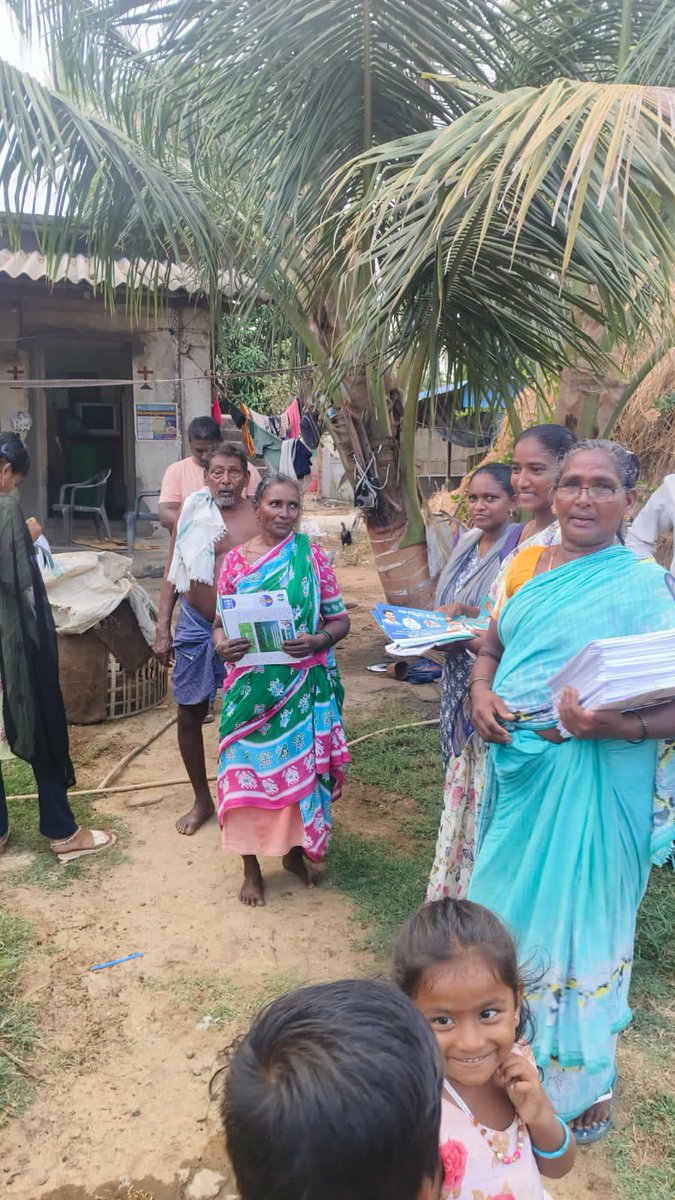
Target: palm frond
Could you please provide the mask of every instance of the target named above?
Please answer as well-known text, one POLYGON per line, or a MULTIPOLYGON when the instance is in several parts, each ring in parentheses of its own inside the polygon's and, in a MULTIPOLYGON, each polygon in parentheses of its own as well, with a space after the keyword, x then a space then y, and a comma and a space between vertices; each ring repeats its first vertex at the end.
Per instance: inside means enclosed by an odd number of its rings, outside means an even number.
POLYGON ((114 258, 121 253, 130 259, 129 292, 134 292, 134 282, 161 289, 167 281, 171 263, 186 259, 214 285, 224 260, 225 245, 206 202, 186 173, 171 173, 149 160, 143 149, 102 119, 84 113, 73 103, 0 59, 0 200, 4 212, 2 224, 11 241, 18 243, 21 223, 32 217, 44 253, 52 260, 71 255, 85 237, 88 251, 100 267, 101 283, 112 300, 114 258), (156 277, 141 279, 144 262, 154 258, 156 277))
MULTIPOLYGON (((379 285, 376 303, 386 310, 394 307, 423 264, 436 258, 439 239, 444 243, 444 272, 453 271, 453 257, 470 234, 473 248, 470 266, 473 271, 484 249, 498 238, 505 250, 504 258, 515 264, 519 243, 535 216, 542 251, 552 251, 546 267, 563 280, 579 247, 607 279, 613 276, 627 296, 648 276, 669 280, 675 254, 667 223, 659 211, 675 197, 675 93, 669 90, 557 80, 546 87, 493 95, 449 127, 381 147, 367 159, 378 180, 357 211, 349 211, 349 246, 368 246, 367 255, 376 264, 379 285)), ((329 208, 334 211, 341 192, 330 195, 329 208)))
POLYGON ((637 35, 631 45, 631 51, 620 72, 619 79, 628 82, 649 82, 652 86, 675 87, 675 7, 670 0, 661 0, 652 11, 650 6, 649 15, 641 24, 637 35))

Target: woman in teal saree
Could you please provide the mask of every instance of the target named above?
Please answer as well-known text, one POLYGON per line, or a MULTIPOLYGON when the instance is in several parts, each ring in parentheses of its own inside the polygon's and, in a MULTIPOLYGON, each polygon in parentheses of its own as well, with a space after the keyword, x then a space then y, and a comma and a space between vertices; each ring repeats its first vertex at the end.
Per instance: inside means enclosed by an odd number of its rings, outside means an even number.
POLYGON ((471 683, 475 726, 491 747, 478 836, 478 853, 468 897, 495 910, 517 936, 521 958, 541 972, 530 997, 537 1028, 533 1050, 558 1113, 573 1124, 578 1142, 594 1141, 608 1129, 617 1037, 632 1018, 628 1002, 636 918, 652 863, 663 864, 671 849, 675 825, 675 703, 632 713, 582 710, 575 692, 566 693, 560 707, 560 719, 570 737, 560 734, 547 679, 590 641, 675 628, 675 607, 662 569, 652 560, 641 560, 616 541, 616 531, 635 502, 637 458, 612 442, 579 443, 564 459, 555 495, 562 536, 561 545, 522 552, 533 557, 528 578, 518 555, 510 568, 515 582, 475 662, 471 683))

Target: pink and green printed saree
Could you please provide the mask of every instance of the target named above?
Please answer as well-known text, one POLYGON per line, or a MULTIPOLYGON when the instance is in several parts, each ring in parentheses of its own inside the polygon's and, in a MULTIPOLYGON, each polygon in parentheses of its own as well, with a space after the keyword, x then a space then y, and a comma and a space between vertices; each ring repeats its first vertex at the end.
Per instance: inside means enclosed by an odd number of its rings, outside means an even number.
MULTIPOLYGON (((341 717, 343 692, 332 649, 290 665, 236 666, 230 669, 224 683, 218 775, 218 813, 225 849, 244 854, 279 855, 301 844, 309 860, 320 861, 326 853, 332 825, 331 806, 341 793, 345 767, 349 759, 341 717)), ((218 598, 246 592, 286 590, 293 610, 296 632, 317 632, 320 621, 342 616, 346 611, 334 573, 324 552, 303 534, 293 534, 250 567, 240 546, 226 554, 218 586, 218 598)))

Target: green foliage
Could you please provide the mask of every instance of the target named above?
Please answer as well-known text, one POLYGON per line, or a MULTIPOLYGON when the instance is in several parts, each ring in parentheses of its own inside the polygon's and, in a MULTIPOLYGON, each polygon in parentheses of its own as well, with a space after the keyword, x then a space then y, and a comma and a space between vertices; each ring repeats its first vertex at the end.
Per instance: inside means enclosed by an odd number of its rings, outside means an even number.
POLYGON ((426 365, 444 361, 469 383, 473 398, 500 393, 507 404, 513 385, 542 364, 554 372, 574 350, 594 351, 570 313, 575 305, 592 312, 624 340, 649 319, 653 300, 667 294, 673 251, 667 217, 673 195, 673 143, 668 96, 655 90, 673 82, 673 15, 668 0, 611 0, 585 8, 576 0, 501 0, 491 5, 443 0, 331 0, 303 4, 300 18, 289 22, 286 0, 243 6, 240 1, 138 0, 120 7, 107 0, 8 0, 23 29, 45 35, 62 92, 49 91, 16 74, 5 79, 1 127, 10 150, 4 177, 7 208, 50 185, 63 223, 59 245, 73 245, 83 227, 107 265, 119 245, 165 247, 214 273, 214 262, 231 264, 274 298, 315 361, 323 363, 338 396, 345 363, 366 364, 376 377, 405 350, 425 352, 426 365))
POLYGON ((242 313, 232 312, 225 314, 222 319, 220 346, 217 361, 217 371, 221 372, 226 392, 237 403, 242 402, 260 412, 267 414, 279 413, 286 408, 295 392, 298 380, 293 371, 293 344, 292 333, 271 305, 257 305, 242 313))

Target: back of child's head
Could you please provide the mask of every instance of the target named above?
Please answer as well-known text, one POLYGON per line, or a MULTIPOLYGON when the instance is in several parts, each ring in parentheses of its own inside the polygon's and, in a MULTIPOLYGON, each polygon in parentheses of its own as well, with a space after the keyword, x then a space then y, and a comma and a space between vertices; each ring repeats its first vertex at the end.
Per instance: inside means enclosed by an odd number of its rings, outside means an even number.
POLYGON ((271 1003, 255 1020, 233 1055, 225 1081, 223 1108, 227 1147, 242 1200, 412 1200, 422 1193, 436 1196, 442 1067, 432 1030, 405 996, 389 984, 365 980, 348 980, 302 988, 271 1003))
POLYGON ((394 951, 394 983, 414 1001, 425 976, 446 966, 454 967, 465 954, 479 954, 498 980, 512 991, 521 1011, 515 1036, 517 1041, 531 1034, 531 1017, 528 1005, 522 998, 524 981, 518 962, 515 943, 506 926, 491 910, 470 901, 445 898, 423 905, 411 916, 400 932, 394 951))

